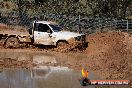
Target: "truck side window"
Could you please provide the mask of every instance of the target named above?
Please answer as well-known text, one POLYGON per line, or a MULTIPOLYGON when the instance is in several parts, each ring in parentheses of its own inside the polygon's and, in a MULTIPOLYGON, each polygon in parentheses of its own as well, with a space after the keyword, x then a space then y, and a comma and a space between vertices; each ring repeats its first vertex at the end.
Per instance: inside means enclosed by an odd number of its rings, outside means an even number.
POLYGON ((47 32, 47 30, 51 30, 50 29, 48 25, 39 23, 38 25, 37 23, 37 31, 42 32, 47 32))

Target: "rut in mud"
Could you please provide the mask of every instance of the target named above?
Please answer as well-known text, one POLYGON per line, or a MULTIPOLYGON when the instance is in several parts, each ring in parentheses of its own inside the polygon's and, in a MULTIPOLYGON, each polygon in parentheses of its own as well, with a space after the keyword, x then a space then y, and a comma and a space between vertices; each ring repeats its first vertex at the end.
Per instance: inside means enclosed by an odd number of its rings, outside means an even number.
POLYGON ((2 43, 4 42, 0 42, 0 48, 2 49, 6 48, 4 49, 35 49, 37 52, 37 50, 40 51, 38 50, 44 51, 48 51, 46 50, 51 51, 52 51, 64 53, 73 52, 80 52, 85 50, 86 48, 87 47, 83 47, 80 43, 79 45, 73 44, 69 44, 62 46, 59 47, 51 46, 38 45, 28 44, 24 43, 19 45, 19 47, 4 47, 6 46, 2 43))
POLYGON ((35 65, 36 64, 31 61, 33 60, 24 60, 20 61, 16 59, 8 58, 0 58, 0 68, 3 68, 1 69, 6 68, 28 68, 26 69, 34 67, 35 65))

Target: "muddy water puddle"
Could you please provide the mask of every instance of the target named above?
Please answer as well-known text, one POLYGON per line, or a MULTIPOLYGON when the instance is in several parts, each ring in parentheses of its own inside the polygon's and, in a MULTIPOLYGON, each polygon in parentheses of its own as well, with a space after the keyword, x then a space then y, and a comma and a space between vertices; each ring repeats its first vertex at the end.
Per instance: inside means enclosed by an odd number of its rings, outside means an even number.
MULTIPOLYGON (((16 59, 20 61, 27 60, 31 60, 33 61, 31 62, 36 64, 36 66, 28 69, 22 68, 5 68, 0 70, 0 88, 2 87, 3 88, 82 88, 82 87, 79 82, 79 80, 81 77, 81 71, 76 71, 67 67, 61 66, 57 63, 60 63, 59 58, 60 60, 60 57, 56 55, 49 53, 36 53, 24 52, 20 52, 14 51, 16 52, 0 52, 0 58, 7 58, 16 59), (45 63, 58 64, 55 66, 47 66, 43 64, 45 63)), ((98 77, 94 75, 91 71, 89 74, 89 78, 92 79, 98 79, 98 77)), ((73 56, 71 59, 70 56, 67 56, 67 57, 69 61, 73 59, 73 56)), ((91 87, 87 87, 90 88, 94 88, 93 86, 91 87)), ((63 63, 66 63, 64 59, 63 63)))
POLYGON ((42 66, 40 70, 40 68, 35 68, 31 70, 23 69, 7 69, 1 72, 0 75, 0 86, 3 88, 78 88, 80 86, 77 79, 78 77, 78 75, 76 74, 73 75, 72 70, 71 72, 68 68, 50 67, 43 67, 42 69, 42 66))
MULTIPOLYGON (((59 67, 45 66, 38 66, 40 67, 36 67, 30 70, 31 69, 7 69, 1 70, 0 75, 0 87, 5 88, 81 88, 81 86, 78 80, 81 76, 80 72, 77 72, 70 69, 66 67, 61 67, 57 66, 59 67)), ((93 78, 92 74, 90 72, 90 78, 93 78)), ((91 87, 89 88, 93 88, 95 87, 91 87)))

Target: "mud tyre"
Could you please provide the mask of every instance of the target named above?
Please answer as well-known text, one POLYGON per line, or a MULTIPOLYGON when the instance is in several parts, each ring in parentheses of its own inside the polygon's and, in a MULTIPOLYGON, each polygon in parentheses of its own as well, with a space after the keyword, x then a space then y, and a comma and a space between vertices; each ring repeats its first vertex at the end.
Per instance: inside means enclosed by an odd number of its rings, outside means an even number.
POLYGON ((63 52, 67 52, 68 50, 67 45, 68 47, 68 43, 66 42, 58 42, 57 45, 56 51, 63 52))
POLYGON ((58 42, 57 46, 58 48, 61 47, 67 46, 69 44, 66 42, 58 42))
POLYGON ((5 48, 18 48, 20 46, 19 41, 16 37, 9 37, 6 41, 4 45, 5 48))

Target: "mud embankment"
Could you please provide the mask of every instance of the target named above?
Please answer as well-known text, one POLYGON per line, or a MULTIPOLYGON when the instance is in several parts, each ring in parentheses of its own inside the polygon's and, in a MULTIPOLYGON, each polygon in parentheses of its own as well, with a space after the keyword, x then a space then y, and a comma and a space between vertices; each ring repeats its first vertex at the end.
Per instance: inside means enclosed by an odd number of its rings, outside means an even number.
POLYGON ((110 32, 103 33, 99 33, 93 34, 89 36, 88 35, 89 46, 86 51, 87 55, 87 59, 85 63, 86 63, 85 65, 89 67, 89 68, 105 78, 110 79, 128 79, 132 81, 132 48, 132 37, 131 35, 127 33, 114 31, 110 31, 110 32))

